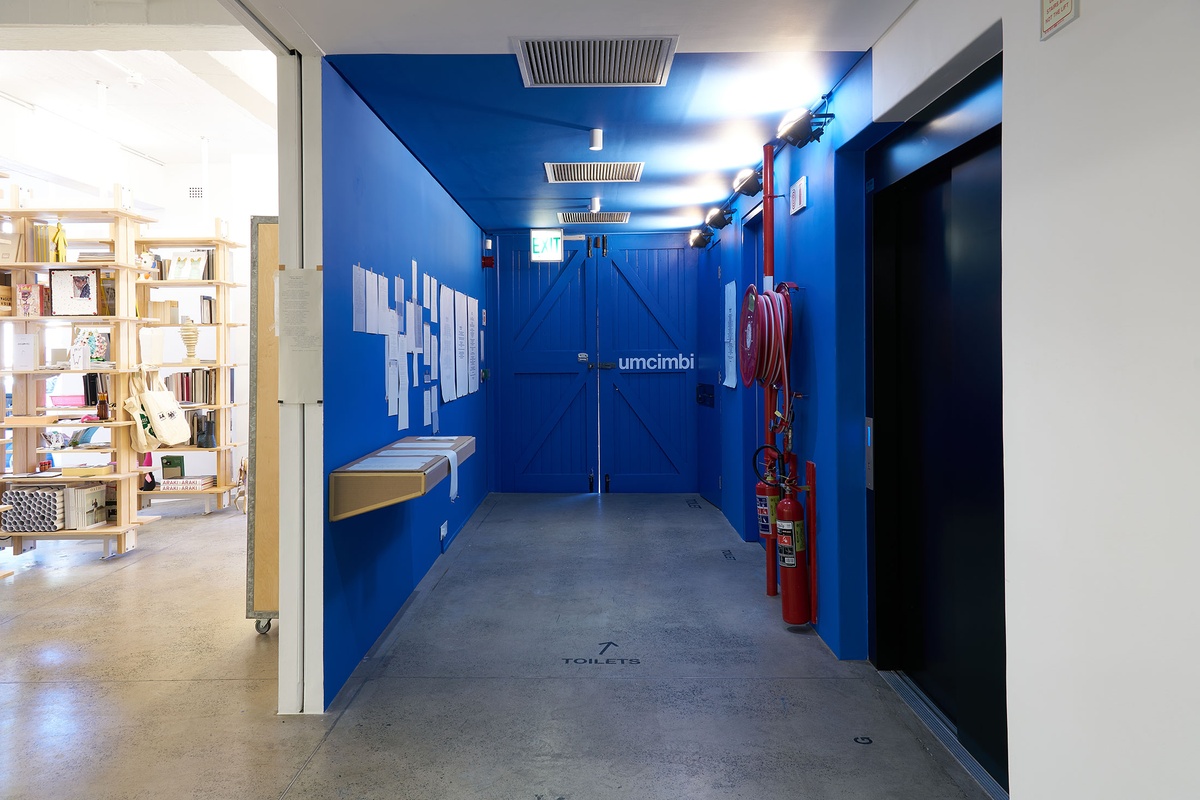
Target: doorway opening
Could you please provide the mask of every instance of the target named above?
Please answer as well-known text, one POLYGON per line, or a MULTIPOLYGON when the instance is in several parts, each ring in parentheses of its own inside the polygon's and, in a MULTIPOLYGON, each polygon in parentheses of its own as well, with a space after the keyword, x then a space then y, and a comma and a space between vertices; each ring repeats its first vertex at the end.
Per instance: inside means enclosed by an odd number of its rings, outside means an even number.
POLYGON ((876 175, 884 178, 873 196, 873 246, 870 285, 868 394, 874 453, 873 489, 868 489, 872 596, 871 659, 880 670, 894 670, 951 735, 1000 787, 1007 788, 1007 716, 1005 682, 1004 539, 1001 325, 1001 133, 997 116, 929 162, 896 169, 906 143, 940 118, 977 101, 981 93, 999 89, 999 60, 922 118, 883 144, 875 157, 876 175))
POLYGON ((562 263, 531 262, 527 239, 517 236, 498 237, 500 370, 499 404, 501 465, 499 481, 501 491, 538 492, 688 492, 696 490, 695 440, 696 400, 696 254, 679 234, 587 235, 583 241, 567 241, 562 263))

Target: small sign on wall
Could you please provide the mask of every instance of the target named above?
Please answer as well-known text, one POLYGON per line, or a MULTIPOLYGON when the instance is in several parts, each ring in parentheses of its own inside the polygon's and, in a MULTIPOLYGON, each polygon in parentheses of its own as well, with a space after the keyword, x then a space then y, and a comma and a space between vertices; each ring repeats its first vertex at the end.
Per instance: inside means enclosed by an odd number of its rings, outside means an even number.
POLYGON ((1045 40, 1079 17, 1079 0, 1041 0, 1041 40, 1045 40))
POLYGON ((807 176, 803 176, 793 184, 790 189, 789 200, 790 214, 794 215, 807 207, 807 176))

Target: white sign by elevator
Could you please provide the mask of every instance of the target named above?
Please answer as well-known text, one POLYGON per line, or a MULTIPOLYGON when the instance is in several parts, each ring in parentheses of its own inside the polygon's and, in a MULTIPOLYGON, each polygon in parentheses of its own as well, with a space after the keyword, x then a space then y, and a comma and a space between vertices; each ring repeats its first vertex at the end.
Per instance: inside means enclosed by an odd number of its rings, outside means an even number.
POLYGON ((1045 40, 1079 17, 1079 0, 1041 0, 1041 40, 1045 40))
POLYGON ((563 258, 563 229, 531 229, 531 262, 561 262, 563 258))

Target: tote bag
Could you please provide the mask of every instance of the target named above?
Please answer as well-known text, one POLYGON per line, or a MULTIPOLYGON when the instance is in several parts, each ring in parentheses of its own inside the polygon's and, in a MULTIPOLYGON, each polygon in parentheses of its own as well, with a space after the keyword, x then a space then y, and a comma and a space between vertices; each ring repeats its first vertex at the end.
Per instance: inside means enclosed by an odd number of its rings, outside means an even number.
POLYGON ((173 393, 167 389, 154 370, 152 378, 143 371, 143 378, 146 388, 137 398, 149 420, 153 435, 164 446, 174 446, 188 441, 191 437, 191 431, 185 413, 180 407, 173 393))
POLYGON ((134 424, 130 429, 131 442, 134 450, 139 453, 146 453, 158 447, 161 443, 154 435, 148 414, 143 407, 139 397, 146 391, 146 375, 144 370, 129 377, 129 392, 123 406, 134 424))

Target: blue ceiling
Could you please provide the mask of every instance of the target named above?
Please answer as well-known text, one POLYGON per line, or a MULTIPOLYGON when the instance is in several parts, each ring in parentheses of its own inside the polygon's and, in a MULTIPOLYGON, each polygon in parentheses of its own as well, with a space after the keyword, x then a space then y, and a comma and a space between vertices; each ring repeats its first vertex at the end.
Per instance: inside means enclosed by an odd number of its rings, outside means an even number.
POLYGON ((780 118, 791 108, 814 107, 862 55, 851 51, 795 54, 677 53, 665 87, 525 88, 514 55, 330 55, 329 62, 481 227, 488 232, 558 226, 556 211, 586 212, 590 198, 599 196, 602 211, 630 211, 628 225, 563 226, 591 232, 662 231, 697 228, 706 209, 730 196, 732 179, 740 168, 761 164, 763 144, 773 139, 780 118), (549 184, 543 162, 645 161, 641 182, 616 184, 549 184), (589 129, 604 129, 604 150, 589 152, 589 129))

